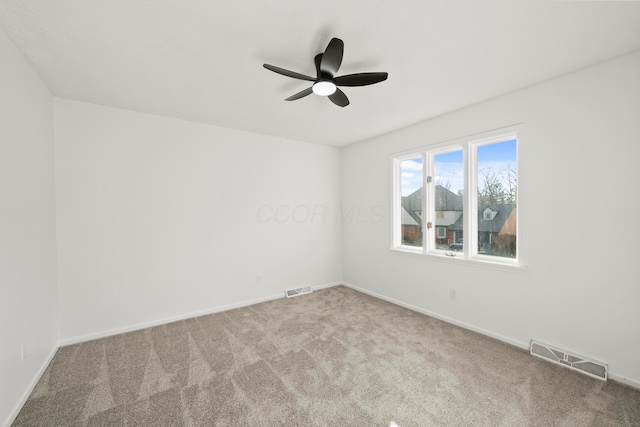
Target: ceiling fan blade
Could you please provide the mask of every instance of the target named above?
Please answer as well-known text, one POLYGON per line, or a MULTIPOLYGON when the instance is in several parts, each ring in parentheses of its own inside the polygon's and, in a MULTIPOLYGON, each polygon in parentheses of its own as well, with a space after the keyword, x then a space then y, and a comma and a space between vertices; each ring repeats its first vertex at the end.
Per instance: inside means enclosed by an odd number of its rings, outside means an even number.
POLYGON ((321 62, 323 54, 321 52, 320 54, 316 55, 314 59, 314 61, 316 68, 317 75, 317 79, 320 80, 322 76, 321 67, 321 62))
POLYGON ((345 107, 345 106, 349 105, 349 101, 347 97, 344 92, 339 89, 335 89, 337 91, 327 97, 335 104, 341 107, 345 107))
POLYGON ((384 72, 371 72, 369 73, 363 73, 353 74, 336 77, 333 79, 334 83, 338 86, 362 86, 374 84, 386 80, 388 77, 388 73, 384 72))
POLYGON ((328 74, 332 77, 336 74, 340 66, 342 61, 344 48, 344 44, 342 40, 337 38, 332 38, 327 47, 322 57, 320 68, 322 72, 328 74))
POLYGON ((284 100, 287 101, 291 101, 299 99, 304 97, 307 96, 313 92, 312 89, 312 87, 310 87, 289 97, 284 100))
POLYGON ((263 64, 264 68, 283 75, 293 78, 309 81, 316 81, 316 79, 312 77, 308 76, 295 72, 278 67, 268 64, 263 64))

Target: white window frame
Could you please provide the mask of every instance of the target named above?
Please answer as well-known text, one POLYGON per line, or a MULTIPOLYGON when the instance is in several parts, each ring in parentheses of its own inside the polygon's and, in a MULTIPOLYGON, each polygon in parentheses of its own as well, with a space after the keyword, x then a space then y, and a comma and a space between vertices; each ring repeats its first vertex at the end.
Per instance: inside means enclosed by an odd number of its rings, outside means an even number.
POLYGON ((526 269, 526 181, 524 155, 526 148, 523 123, 500 129, 419 147, 399 153, 390 155, 392 176, 391 181, 391 252, 448 262, 510 270, 517 269, 526 269), (507 141, 512 139, 516 139, 516 167, 518 179, 517 210, 517 232, 516 258, 511 258, 478 254, 478 224, 477 189, 478 185, 477 150, 480 146, 507 141), (463 199, 464 243, 462 252, 436 249, 435 245, 436 227, 436 210, 427 208, 435 205, 435 184, 426 182, 429 174, 433 175, 434 155, 463 149, 463 168, 465 172, 463 199), (402 161, 418 158, 422 156, 423 166, 423 211, 422 247, 403 245, 401 233, 401 176, 400 165, 402 161), (469 189, 473 189, 474 196, 471 198, 469 189), (431 229, 425 225, 431 221, 431 229))
MULTIPOLYGON (((401 196, 392 200, 393 211, 391 228, 392 248, 400 250, 409 253, 421 253, 423 248, 403 244, 402 235, 402 213, 401 196)), ((414 150, 409 154, 396 156, 393 158, 392 188, 395 189, 391 192, 401 195, 401 162, 411 160, 418 158, 422 158, 423 172, 423 188, 424 190, 424 170, 425 160, 424 155, 422 155, 414 150)), ((425 213, 425 194, 423 190, 422 212, 425 213)), ((422 217, 423 225, 426 218, 422 217)), ((423 232, 423 246, 424 244, 424 230, 423 232)))

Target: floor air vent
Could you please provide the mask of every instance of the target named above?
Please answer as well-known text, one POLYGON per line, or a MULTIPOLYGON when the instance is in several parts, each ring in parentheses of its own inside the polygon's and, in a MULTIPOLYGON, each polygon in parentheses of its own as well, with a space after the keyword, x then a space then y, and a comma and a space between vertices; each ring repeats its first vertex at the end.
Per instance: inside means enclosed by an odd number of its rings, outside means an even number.
POLYGON ((285 293, 286 297, 289 298, 301 295, 308 294, 312 292, 312 290, 310 286, 306 286, 306 287, 299 288, 286 290, 285 293))
POLYGON ((531 340, 530 354, 580 372, 595 378, 606 381, 607 377, 608 365, 583 356, 577 355, 549 345, 531 340))

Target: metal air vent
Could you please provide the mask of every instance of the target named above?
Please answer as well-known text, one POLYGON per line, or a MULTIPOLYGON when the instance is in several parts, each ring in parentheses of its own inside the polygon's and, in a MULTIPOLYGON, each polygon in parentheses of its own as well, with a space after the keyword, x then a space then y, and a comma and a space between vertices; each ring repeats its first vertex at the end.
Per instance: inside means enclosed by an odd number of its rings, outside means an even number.
POLYGON ((289 298, 301 295, 308 294, 312 292, 312 290, 310 286, 305 286, 305 287, 286 290, 285 289, 285 294, 287 298, 289 298))
POLYGON ((579 355, 542 343, 533 340, 531 341, 530 354, 535 356, 580 372, 595 378, 605 381, 607 380, 608 365, 604 363, 579 355))

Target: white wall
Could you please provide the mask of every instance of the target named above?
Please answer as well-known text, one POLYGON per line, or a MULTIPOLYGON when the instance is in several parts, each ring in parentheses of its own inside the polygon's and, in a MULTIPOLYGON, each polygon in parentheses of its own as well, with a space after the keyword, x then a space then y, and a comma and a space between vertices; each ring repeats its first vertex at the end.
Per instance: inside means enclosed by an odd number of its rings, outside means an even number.
POLYGON ((156 322, 284 294, 285 289, 305 285, 320 286, 341 281, 341 229, 333 214, 340 204, 340 150, 332 148, 61 99, 55 99, 56 178, 58 239, 58 276, 60 299, 60 336, 63 343, 124 330, 156 322), (262 284, 256 284, 256 275, 262 276, 262 284))
POLYGON ((0 425, 7 423, 15 416, 23 399, 49 359, 57 343, 54 168, 53 135, 53 97, 2 30, 0 31, 0 350, 0 425), (27 360, 21 361, 21 348, 26 345, 27 360))
POLYGON ((639 255, 640 225, 637 216, 640 206, 640 52, 510 94, 346 148, 343 153, 343 204, 367 211, 377 207, 385 212, 385 221, 348 221, 343 224, 343 278, 346 283, 502 338, 509 342, 524 346, 533 338, 607 362, 614 378, 640 385, 640 269, 639 255), (389 156, 396 152, 507 126, 525 122, 528 241, 528 271, 517 273, 413 258, 390 252, 389 220, 390 188, 389 156), (449 287, 457 290, 458 302, 448 300, 449 287))
POLYGON ((12 418, 59 343, 70 342, 210 310, 281 295, 283 289, 308 284, 316 286, 344 281, 368 291, 524 346, 532 337, 608 362, 613 376, 640 386, 640 265, 637 261, 640 227, 634 216, 640 206, 638 161, 640 150, 640 52, 340 150, 61 99, 55 100, 2 31, 0 33, 0 275, 0 424, 12 418), (526 124, 528 203, 528 271, 519 273, 448 264, 389 253, 389 154, 522 122, 526 124), (458 302, 447 300, 450 287, 457 288, 458 302), (26 345, 28 358, 21 363, 21 346, 26 345))

